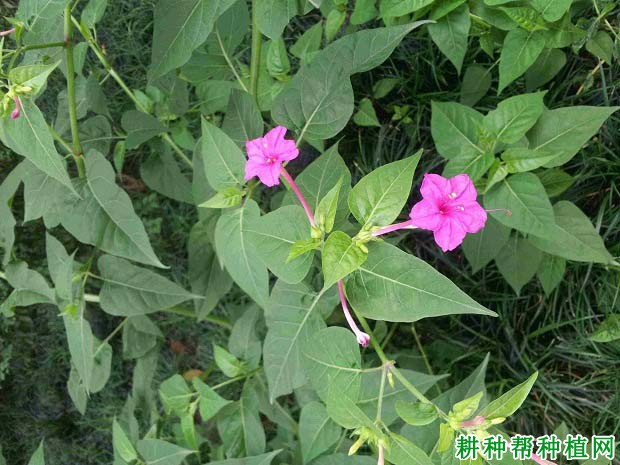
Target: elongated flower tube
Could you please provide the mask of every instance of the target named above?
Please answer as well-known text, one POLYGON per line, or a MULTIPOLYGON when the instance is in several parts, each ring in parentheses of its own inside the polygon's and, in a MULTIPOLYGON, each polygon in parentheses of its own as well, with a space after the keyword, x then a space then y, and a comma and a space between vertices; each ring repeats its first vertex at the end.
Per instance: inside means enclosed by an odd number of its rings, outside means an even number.
POLYGON ((481 416, 477 416, 473 418, 473 419, 461 422, 460 426, 463 428, 475 428, 475 427, 483 425, 486 421, 485 417, 481 416))
POLYGON ((352 316, 348 307, 344 290, 344 286, 342 280, 337 282, 341 304, 344 314, 350 328, 354 333, 359 344, 364 347, 368 347, 370 340, 370 336, 366 333, 360 330, 352 316))
POLYGON ((8 36, 9 35, 14 32, 15 32, 15 28, 11 28, 11 29, 3 31, 0 31, 0 37, 8 36))

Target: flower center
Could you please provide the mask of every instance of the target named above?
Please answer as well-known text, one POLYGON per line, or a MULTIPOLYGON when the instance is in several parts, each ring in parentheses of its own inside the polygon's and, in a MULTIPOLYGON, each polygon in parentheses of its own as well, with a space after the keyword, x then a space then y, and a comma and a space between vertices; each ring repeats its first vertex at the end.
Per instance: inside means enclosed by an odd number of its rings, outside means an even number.
POLYGON ((277 162, 277 158, 273 157, 267 157, 266 162, 268 165, 272 165, 277 162))
POLYGON ((451 199, 455 199, 458 195, 456 192, 452 192, 447 196, 451 199))

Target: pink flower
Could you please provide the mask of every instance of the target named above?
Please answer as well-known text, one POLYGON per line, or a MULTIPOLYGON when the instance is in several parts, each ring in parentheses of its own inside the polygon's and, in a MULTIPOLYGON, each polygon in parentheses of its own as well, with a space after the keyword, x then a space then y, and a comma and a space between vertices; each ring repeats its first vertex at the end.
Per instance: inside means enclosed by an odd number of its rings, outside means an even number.
POLYGON ((449 179, 436 174, 426 174, 420 190, 423 200, 414 205, 410 213, 411 224, 416 227, 433 231, 436 242, 444 252, 452 250, 461 244, 467 233, 476 233, 484 227, 487 219, 487 213, 476 200, 478 194, 468 174, 460 174, 449 179))
POLYGON ((262 183, 270 187, 280 183, 279 176, 280 178, 282 162, 292 160, 298 156, 299 152, 294 141, 289 139, 284 138, 287 131, 286 127, 278 126, 271 130, 263 137, 247 141, 246 146, 248 157, 245 168, 245 179, 248 180, 256 176, 259 178, 262 183))

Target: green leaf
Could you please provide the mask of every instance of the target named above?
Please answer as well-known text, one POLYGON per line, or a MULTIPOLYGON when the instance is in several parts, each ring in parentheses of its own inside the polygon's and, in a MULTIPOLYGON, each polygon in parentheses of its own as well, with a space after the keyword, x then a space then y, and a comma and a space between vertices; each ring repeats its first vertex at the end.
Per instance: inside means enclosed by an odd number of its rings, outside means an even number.
POLYGON ((428 26, 429 33, 432 39, 441 51, 450 61, 460 73, 465 55, 467 51, 468 37, 471 24, 469 7, 465 4, 457 8, 439 20, 435 23, 428 26))
POLYGON ((100 304, 103 310, 112 315, 127 316, 143 315, 167 309, 187 300, 200 297, 190 293, 175 283, 150 270, 138 267, 123 259, 104 254, 98 261, 98 266, 103 282, 100 294, 100 304))
MULTIPOLYGON (((0 247, 4 249, 4 257, 2 263, 5 267, 11 259, 12 250, 15 240, 15 229, 16 221, 11 209, 14 196, 21 183, 29 179, 26 167, 28 162, 22 162, 8 173, 0 185, 0 247)), ((24 222, 28 221, 26 215, 28 203, 25 201, 26 205, 24 215, 24 222)), ((26 185, 24 186, 24 196, 26 201, 26 185)), ((33 167, 34 170, 40 173, 37 169, 33 167)))
POLYGON ((192 400, 193 395, 187 384, 186 380, 181 375, 176 374, 162 382, 159 388, 159 395, 163 405, 167 414, 173 412, 178 415, 181 415, 187 411, 192 400))
POLYGON ((256 19, 257 25, 262 34, 274 40, 281 36, 284 29, 293 16, 304 13, 304 9, 300 6, 306 3, 295 0, 262 0, 256 4, 256 19))
POLYGON ((514 290, 518 296, 522 287, 534 277, 542 259, 542 253, 527 240, 516 235, 511 237, 495 259, 496 264, 499 270, 502 275, 514 290))
POLYGON ((26 158, 40 170, 65 186, 75 194, 74 190, 61 157, 55 148, 53 139, 43 115, 36 105, 29 99, 21 98, 22 110, 19 118, 12 119, 7 116, 0 123, 0 138, 7 147, 26 158))
POLYGON ((217 209, 222 208, 230 208, 240 204, 245 194, 245 192, 241 190, 236 186, 229 186, 206 201, 198 205, 199 207, 208 208, 213 208, 217 209))
POLYGON ((89 323, 84 317, 82 307, 78 315, 65 314, 63 317, 67 339, 72 364, 76 369, 85 388, 88 392, 92 381, 94 366, 94 337, 89 323))
POLYGON ((329 391, 326 404, 328 415, 338 424, 342 426, 346 429, 353 429, 364 427, 371 429, 378 437, 381 433, 379 429, 371 419, 356 405, 354 400, 349 395, 348 391, 342 391, 339 384, 329 385, 329 391))
POLYGON ((241 208, 224 212, 217 222, 215 233, 215 246, 218 256, 234 281, 258 303, 261 307, 265 308, 268 297, 268 274, 267 269, 262 263, 261 257, 252 239, 251 231, 256 230, 259 226, 260 212, 257 203, 249 199, 241 208))
POLYGON ((545 166, 549 167, 560 166, 570 160, 582 147, 586 142, 596 134, 601 126, 609 116, 619 109, 620 107, 606 107, 575 106, 544 111, 542 115, 534 127, 528 132, 527 137, 530 143, 529 148, 537 152, 552 153, 557 153, 558 157, 545 166))
POLYGON ((425 262, 386 243, 376 243, 369 246, 369 258, 349 279, 346 284, 347 295, 354 309, 365 317, 389 321, 412 322, 427 317, 433 317, 450 314, 472 313, 476 314, 493 315, 496 314, 477 303, 454 285, 451 281, 425 262))
POLYGON ((199 409, 200 415, 203 422, 206 422, 216 415, 219 411, 231 402, 218 395, 214 390, 207 385, 198 377, 194 377, 192 381, 195 389, 200 394, 199 409))
POLYGON ((154 151, 140 166, 140 172, 142 179, 148 187, 167 197, 171 198, 180 202, 193 203, 191 185, 188 180, 182 172, 177 162, 171 152, 160 144, 157 153, 154 151))
POLYGON ((69 197, 62 213, 62 225, 81 242, 93 245, 106 252, 142 263, 164 268, 152 248, 142 222, 133 209, 130 198, 125 191, 115 184, 115 175, 112 166, 99 152, 91 151, 85 156, 86 170, 86 181, 76 185, 82 198, 69 197))
POLYGON ((407 439, 394 433, 390 433, 390 447, 386 452, 386 457, 389 462, 395 465, 424 465, 432 463, 432 461, 424 451, 407 439))
POLYGON ((85 414, 89 397, 89 394, 79 376, 75 367, 72 364, 67 385, 67 389, 70 397, 75 407, 81 415, 85 414))
POLYGON ((355 218, 367 229, 372 226, 384 226, 393 222, 402 211, 411 190, 413 175, 422 154, 422 149, 414 155, 404 159, 381 166, 362 178, 354 187, 348 195, 348 205, 355 218))
POLYGON ((55 237, 46 232, 46 253, 49 273, 55 286, 56 295, 64 301, 73 301, 73 286, 72 284, 74 255, 68 255, 64 247, 55 237))
POLYGON ((267 57, 267 70, 269 75, 277 79, 287 79, 289 73, 291 69, 291 65, 283 39, 280 37, 271 41, 270 41, 265 50, 267 57))
POLYGON ((510 229, 504 226, 493 218, 489 216, 485 226, 482 230, 475 234, 470 234, 465 237, 462 246, 465 255, 472 268, 472 272, 476 273, 483 268, 494 259, 507 242, 510 235, 510 229))
POLYGON ((272 112, 275 122, 293 130, 299 130, 301 135, 310 139, 328 139, 342 130, 353 113, 353 93, 349 77, 354 74, 366 71, 375 67, 384 62, 406 34, 423 23, 423 21, 400 26, 359 31, 345 36, 316 54, 311 63, 303 66, 293 79, 287 84, 274 101, 272 112))
POLYGON ((499 94, 506 86, 526 72, 529 67, 534 63, 542 51, 545 45, 545 38, 544 31, 534 31, 530 32, 522 29, 515 29, 509 31, 504 41, 500 57, 499 72, 500 77, 499 81, 498 92, 499 94))
POLYGON ((404 16, 421 9, 435 1, 433 0, 382 0, 380 3, 380 13, 383 18, 404 16))
POLYGON ((359 126, 381 126, 379 122, 371 100, 368 98, 364 98, 359 102, 358 110, 353 117, 353 121, 359 126))
POLYGON ((322 22, 319 22, 304 32, 290 48, 290 53, 301 60, 303 65, 304 64, 308 63, 319 49, 320 49, 323 32, 322 22))
POLYGON ((9 310, 15 307, 28 306, 38 303, 54 303, 54 293, 44 278, 38 272, 29 269, 25 262, 15 262, 7 265, 5 269, 6 279, 9 284, 13 289, 9 297, 5 300, 0 308, 0 313, 4 313, 9 310))
POLYGON ((572 0, 531 0, 530 2, 533 7, 540 12, 545 20, 549 22, 554 22, 560 20, 569 9, 572 2, 572 0))
POLYGON ((334 454, 320 457, 313 462, 313 465, 375 465, 377 462, 376 458, 369 456, 360 455, 358 454, 351 456, 341 453, 337 453, 339 454, 334 454))
POLYGON ((466 68, 462 83, 460 94, 460 103, 472 107, 487 94, 491 86, 492 80, 492 75, 489 69, 477 64, 471 64, 466 68))
POLYGON ((82 12, 81 19, 82 23, 89 29, 93 28, 103 17, 107 6, 107 0, 90 0, 84 8, 82 12))
POLYGON ((245 149, 245 142, 262 136, 264 128, 263 118, 255 101, 248 93, 238 89, 233 89, 231 93, 224 121, 222 125, 222 129, 241 149, 245 149))
POLYGON ((239 185, 243 186, 245 183, 244 179, 245 157, 235 142, 231 139, 220 129, 202 119, 202 147, 201 154, 204 158, 204 167, 206 177, 211 187, 219 191, 223 190, 230 186, 239 185))
POLYGON ((557 153, 547 153, 536 151, 521 147, 508 149, 503 153, 501 157, 505 164, 506 169, 508 173, 514 173, 531 171, 541 167, 558 157, 557 153))
POLYGON ((216 461, 209 462, 209 465, 270 465, 273 460, 281 451, 280 449, 267 453, 255 456, 239 458, 216 461))
POLYGON ((140 455, 145 461, 147 465, 180 465, 185 459, 189 455, 194 452, 166 441, 158 439, 144 439, 137 442, 137 449, 140 455))
POLYGON ((544 187, 549 197, 555 197, 561 194, 572 185, 574 178, 564 171, 558 168, 544 170, 536 173, 544 187))
POLYGON ((123 128, 127 133, 126 144, 126 148, 129 150, 136 148, 145 142, 163 133, 167 132, 167 128, 156 118, 143 112, 135 110, 131 110, 124 113, 121 120, 121 124, 123 128))
POLYGON ((261 316, 261 310, 255 305, 250 305, 241 316, 234 323, 228 342, 228 347, 231 353, 247 363, 249 369, 252 370, 259 367, 262 354, 262 342, 257 333, 261 316))
MULTIPOLYGON (((306 199, 310 207, 311 211, 316 212, 320 201, 324 197, 336 186, 338 182, 342 179, 342 187, 336 215, 336 222, 343 220, 348 215, 347 202, 347 197, 351 188, 351 175, 346 164, 338 152, 338 144, 334 144, 309 165, 295 180, 300 190, 306 199)), ((298 201, 291 191, 285 198, 284 204, 298 204, 298 201)))
POLYGON ((498 104, 497 109, 490 112, 484 117, 483 122, 485 128, 491 132, 497 141, 508 144, 512 144, 518 142, 536 122, 543 112, 544 107, 543 98, 546 92, 538 92, 540 93, 524 94, 515 96, 507 99, 498 104))
POLYGON ((142 357, 158 345, 158 339, 163 339, 164 337, 157 325, 150 320, 147 316, 141 315, 129 317, 123 329, 123 357, 127 359, 137 359, 142 357))
POLYGON ((342 26, 347 16, 346 11, 341 11, 335 8, 330 11, 327 16, 325 23, 325 37, 327 42, 331 42, 335 37, 342 26))
POLYGON ((544 237, 549 237, 554 225, 553 210, 541 182, 533 173, 519 173, 509 177, 492 188, 484 197, 484 205, 488 210, 499 209, 501 211, 491 212, 491 216, 506 226, 516 229, 525 233, 534 234, 544 237), (508 209, 511 213, 507 213, 502 209, 508 209))
POLYGON ((481 125, 483 117, 480 113, 466 106, 452 102, 436 102, 432 101, 431 131, 437 150, 444 158, 450 159, 467 155, 477 156, 485 153, 485 150, 478 145, 478 127, 481 125))
POLYGON ((289 283, 294 284, 304 280, 312 264, 314 254, 310 251, 292 260, 287 260, 291 247, 298 241, 310 238, 310 228, 305 214, 302 208, 294 205, 282 207, 263 216, 254 224, 247 227, 247 234, 261 260, 277 277, 289 283))
POLYGON ((297 241, 291 246, 289 254, 286 260, 288 262, 293 260, 298 257, 307 253, 313 250, 318 250, 321 248, 322 242, 320 239, 315 239, 312 238, 308 239, 302 239, 297 241))
POLYGON ((299 437, 300 439, 303 463, 307 464, 333 447, 336 443, 341 434, 341 428, 337 425, 328 417, 326 408, 321 402, 311 402, 303 406, 301 413, 299 423, 299 437))
POLYGON ((31 87, 33 94, 31 95, 36 95, 45 85, 50 74, 60 63, 59 61, 55 63, 46 65, 38 64, 27 65, 15 67, 9 71, 8 76, 11 85, 27 87, 31 87))
POLYGON ((586 49, 592 54, 608 63, 612 63, 614 54, 614 42, 611 36, 606 31, 597 31, 593 36, 586 44, 586 49))
POLYGON ((331 232, 334 226, 339 200, 339 195, 342 185, 343 177, 341 177, 337 184, 319 201, 315 214, 317 225, 327 233, 331 232))
POLYGON ((353 401, 357 400, 361 384, 362 364, 359 344, 351 331, 341 327, 329 327, 319 331, 306 341, 303 350, 305 371, 318 395, 324 402, 328 402, 329 389, 333 388, 345 392, 353 401))
POLYGON ((112 135, 112 129, 110 124, 108 118, 102 115, 98 115, 84 121, 84 122, 80 124, 79 135, 82 144, 84 154, 94 150, 104 154, 108 154, 110 150, 112 135))
POLYGON ((354 25, 360 25, 372 20, 376 18, 379 12, 375 5, 375 0, 356 0, 353 12, 350 17, 350 23, 354 25))
POLYGON ((553 48, 547 48, 542 51, 540 55, 531 67, 525 72, 526 87, 528 91, 538 88, 545 84, 554 78, 564 66, 567 60, 566 55, 562 50, 553 48))
POLYGON ((238 456, 257 455, 264 452, 266 446, 265 435, 258 411, 258 398, 252 384, 246 382, 243 388, 240 400, 229 405, 220 411, 217 422, 217 426, 218 432, 223 443, 225 452, 227 456, 238 456))
POLYGON ((233 355, 221 346, 214 344, 213 349, 215 363, 225 376, 232 378, 239 376, 246 371, 245 368, 244 363, 240 361, 233 355))
POLYGON ((113 446, 116 453, 126 462, 131 462, 138 458, 137 452, 134 447, 130 440, 127 436, 125 432, 114 417, 113 424, 113 446))
POLYGON ((538 372, 534 372, 527 380, 505 393, 503 395, 491 402, 478 413, 489 421, 497 418, 507 418, 517 411, 529 394, 533 385, 538 377, 538 372))
POLYGON ((189 282, 193 293, 205 298, 193 300, 198 321, 204 319, 215 307, 222 297, 227 294, 232 286, 232 280, 230 276, 222 267, 215 253, 210 237, 213 231, 206 219, 194 225, 190 232, 188 242, 188 264, 189 282))
POLYGON ((593 342, 612 342, 620 339, 620 315, 615 314, 611 314, 599 325, 590 338, 593 342))
POLYGON ((399 416, 408 424, 416 426, 423 426, 431 423, 438 418, 438 413, 433 405, 420 402, 416 402, 396 401, 396 410, 399 416))
POLYGON ((539 249, 551 254, 570 260, 608 264, 612 263, 614 259, 607 250, 602 239, 586 215, 575 205, 568 201, 560 201, 554 205, 553 210, 555 217, 555 224, 552 228, 549 235, 542 237, 533 236, 529 238, 530 242, 539 249))
POLYGON ((212 30, 216 20, 223 13, 233 4, 235 0, 185 0, 181 2, 174 0, 159 0, 155 6, 153 41, 150 73, 153 78, 159 77, 174 69, 179 67, 186 63, 195 49, 205 42, 212 30))
POLYGON ((470 152, 464 152, 463 154, 449 160, 445 166, 442 175, 445 177, 452 177, 462 173, 468 174, 474 183, 483 177, 493 164, 495 159, 492 152, 480 152, 476 153, 470 152))
POLYGON ((324 276, 324 287, 329 288, 339 280, 343 278, 359 268, 366 259, 368 254, 353 241, 346 233, 339 231, 335 231, 329 236, 324 245, 322 253, 322 268, 324 276))
POLYGON ((543 258, 536 273, 546 295, 550 295, 553 291, 561 282, 565 272, 566 266, 566 260, 552 255, 544 254, 543 258))
POLYGON ((376 100, 384 97, 388 95, 401 81, 397 78, 383 78, 376 82, 373 86, 373 96, 376 100))
POLYGON ((31 457, 28 463, 28 465, 45 465, 44 450, 44 446, 43 439, 34 453, 31 457))
POLYGON ((51 228, 57 226, 61 221, 65 201, 73 196, 65 186, 38 169, 26 159, 20 165, 24 170, 23 180, 24 186, 24 222, 31 221, 42 217, 47 228, 51 228))
POLYGON ((265 310, 265 314, 268 331, 264 342, 263 353, 265 371, 269 388, 269 397, 272 402, 281 395, 289 394, 295 389, 305 384, 307 380, 306 375, 302 367, 302 349, 307 341, 312 339, 319 330, 325 327, 322 315, 334 308, 335 302, 331 302, 326 287, 318 293, 313 293, 310 288, 302 283, 293 285, 287 284, 279 279, 273 288, 269 302, 265 310))

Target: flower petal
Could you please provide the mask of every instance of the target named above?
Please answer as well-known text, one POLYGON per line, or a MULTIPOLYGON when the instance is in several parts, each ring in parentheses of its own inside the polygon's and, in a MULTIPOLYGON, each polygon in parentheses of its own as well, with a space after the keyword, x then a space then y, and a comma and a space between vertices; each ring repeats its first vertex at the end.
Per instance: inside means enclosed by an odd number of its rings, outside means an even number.
POLYGON ((451 192, 451 187, 448 179, 436 174, 425 174, 420 190, 421 193, 424 199, 431 201, 436 205, 440 205, 449 199, 449 195, 451 192))
POLYGON ((291 140, 284 139, 280 143, 278 147, 278 151, 277 155, 280 161, 289 161, 295 159, 299 155, 299 151, 296 145, 295 141, 291 140))
POLYGON ((270 152, 277 153, 279 150, 280 143, 283 141, 287 130, 284 126, 277 126, 266 133, 264 137, 265 141, 268 145, 270 152))
POLYGON ((449 214, 450 217, 460 222, 467 233, 475 233, 481 230, 485 226, 487 219, 487 212, 476 202, 467 202, 461 205, 463 209, 461 210, 452 210, 449 214))
POLYGON ((439 211, 439 209, 435 203, 425 198, 414 205, 409 215, 413 226, 424 229, 434 230, 440 226, 442 220, 442 216, 439 211))
POLYGON ((260 173, 262 173, 265 168, 265 164, 262 161, 252 158, 246 162, 245 167, 245 180, 248 180, 256 176, 260 177, 260 173))
POLYGON ((452 201, 462 203, 462 202, 475 201, 477 197, 477 192, 471 178, 466 174, 459 174, 449 179, 450 191, 452 201))
POLYGON ((466 231, 460 223, 461 222, 452 220, 450 218, 446 217, 439 228, 434 231, 434 237, 436 242, 444 252, 453 250, 461 244, 466 235, 466 231))
POLYGON ((246 141, 246 151, 249 158, 260 158, 261 160, 266 158, 265 150, 263 146, 264 142, 263 138, 257 138, 255 139, 246 141))
POLYGON ((280 177, 281 163, 274 163, 272 164, 265 164, 258 175, 258 176, 262 183, 269 187, 271 187, 279 184, 280 182, 279 175, 280 177))

